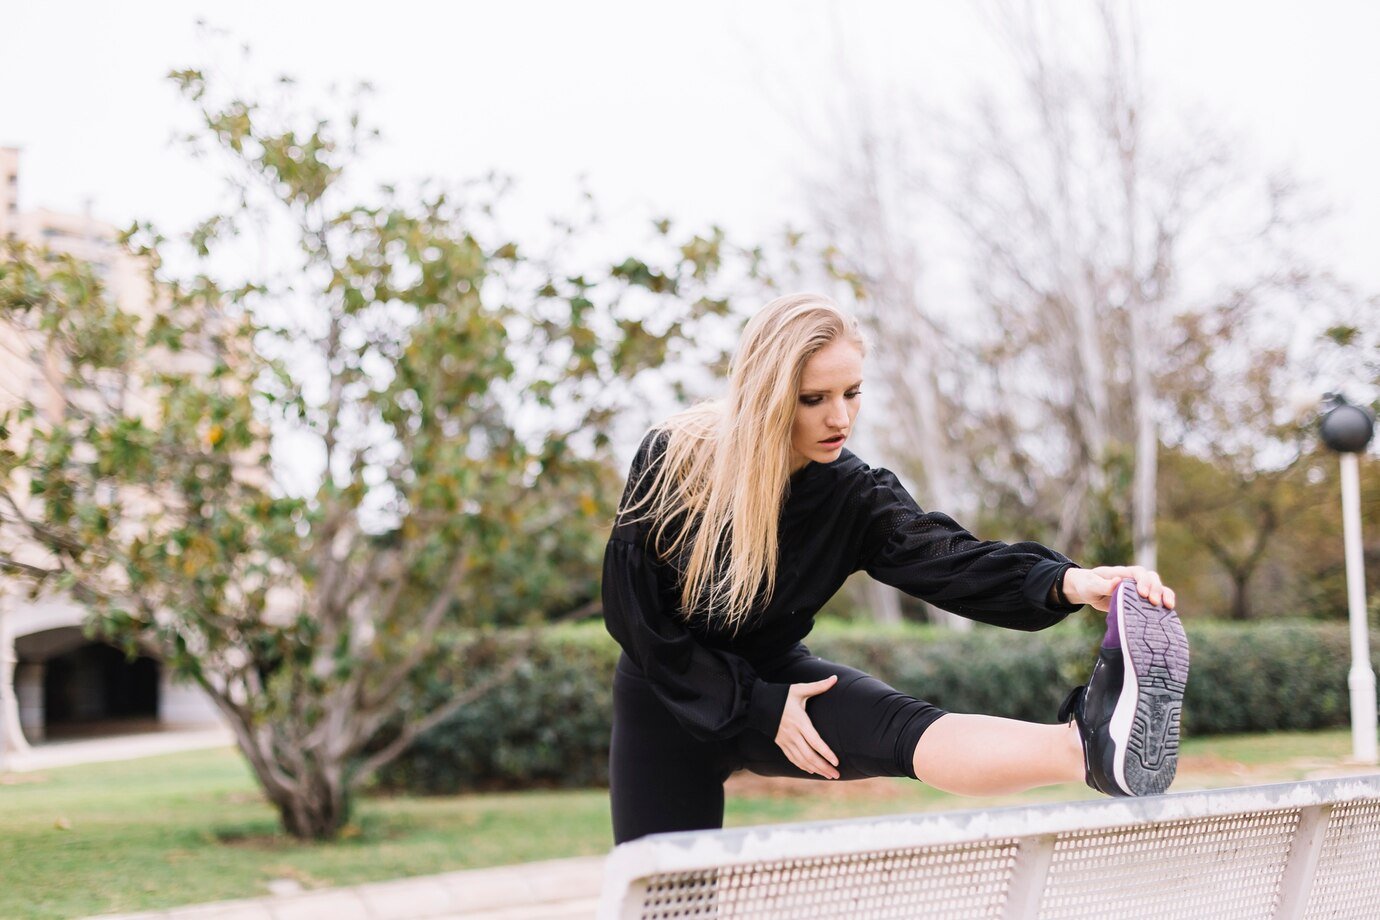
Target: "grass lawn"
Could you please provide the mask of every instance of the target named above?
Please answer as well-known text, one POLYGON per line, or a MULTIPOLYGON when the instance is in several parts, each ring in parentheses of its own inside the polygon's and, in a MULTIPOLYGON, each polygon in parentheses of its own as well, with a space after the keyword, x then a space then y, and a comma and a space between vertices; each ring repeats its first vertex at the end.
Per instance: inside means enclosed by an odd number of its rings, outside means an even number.
MULTIPOLYGON (((342 840, 327 844, 303 844, 279 833, 275 813, 262 799, 247 767, 235 750, 228 748, 0 777, 0 917, 65 918, 263 895, 272 879, 291 879, 312 888, 567 856, 605 854, 612 844, 606 789, 430 797, 363 798, 342 840)), ((728 783, 727 826, 990 806, 1098 797, 1086 787, 1067 785, 991 800, 954 797, 901 778, 842 783, 773 779, 737 774, 728 783)), ((1190 739, 1184 744, 1175 791, 1295 780, 1348 772, 1343 762, 1351 750, 1349 730, 1190 739)))

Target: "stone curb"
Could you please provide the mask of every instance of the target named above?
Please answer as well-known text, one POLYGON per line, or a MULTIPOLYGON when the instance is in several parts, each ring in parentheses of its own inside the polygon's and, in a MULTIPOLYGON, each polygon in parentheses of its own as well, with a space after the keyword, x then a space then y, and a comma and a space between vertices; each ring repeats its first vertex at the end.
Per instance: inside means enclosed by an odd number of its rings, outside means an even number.
POLYGON ((149 912, 99 915, 99 920, 316 920, 325 916, 335 920, 419 920, 423 918, 536 917, 593 917, 602 883, 604 856, 568 858, 448 873, 291 894, 201 904, 149 912))

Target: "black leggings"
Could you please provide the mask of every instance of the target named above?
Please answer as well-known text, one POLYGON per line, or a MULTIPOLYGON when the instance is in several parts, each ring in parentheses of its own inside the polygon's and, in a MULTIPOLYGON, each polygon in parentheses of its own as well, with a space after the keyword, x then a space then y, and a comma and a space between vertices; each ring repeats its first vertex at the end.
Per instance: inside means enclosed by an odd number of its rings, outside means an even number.
MULTIPOLYGON (((649 681, 625 653, 619 657, 613 684, 613 722, 610 757, 610 796, 615 844, 653 833, 723 827, 725 779, 741 768, 760 775, 824 779, 794 765, 772 739, 750 728, 727 740, 700 741, 687 732, 654 695, 649 681)), ((813 682, 837 673, 838 681, 826 691, 807 700, 806 709, 814 727, 839 761, 840 781, 884 775, 915 778, 913 763, 915 747, 924 731, 946 711, 902 693, 862 671, 815 657, 799 642, 785 654, 757 667, 762 679, 780 683, 813 682)))

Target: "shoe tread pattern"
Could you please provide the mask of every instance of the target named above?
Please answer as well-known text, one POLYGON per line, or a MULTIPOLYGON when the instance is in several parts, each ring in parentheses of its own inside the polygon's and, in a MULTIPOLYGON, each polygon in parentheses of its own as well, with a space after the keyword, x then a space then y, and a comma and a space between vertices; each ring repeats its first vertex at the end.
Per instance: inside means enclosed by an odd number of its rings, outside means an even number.
POLYGON ((1174 610, 1151 604, 1131 587, 1124 595, 1125 630, 1131 664, 1135 668, 1138 696, 1124 762, 1124 775, 1133 795, 1159 794, 1167 790, 1176 775, 1182 705, 1189 669, 1189 647, 1181 622, 1174 610))

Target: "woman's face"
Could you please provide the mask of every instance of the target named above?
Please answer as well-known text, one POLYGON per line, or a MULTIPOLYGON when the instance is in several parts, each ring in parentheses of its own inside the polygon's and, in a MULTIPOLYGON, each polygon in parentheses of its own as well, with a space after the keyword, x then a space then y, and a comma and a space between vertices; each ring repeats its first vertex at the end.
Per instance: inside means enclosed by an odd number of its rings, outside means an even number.
POLYGON ((845 339, 837 339, 810 357, 804 367, 792 429, 792 473, 812 461, 827 463, 837 458, 851 430, 860 406, 863 356, 855 344, 845 339))

